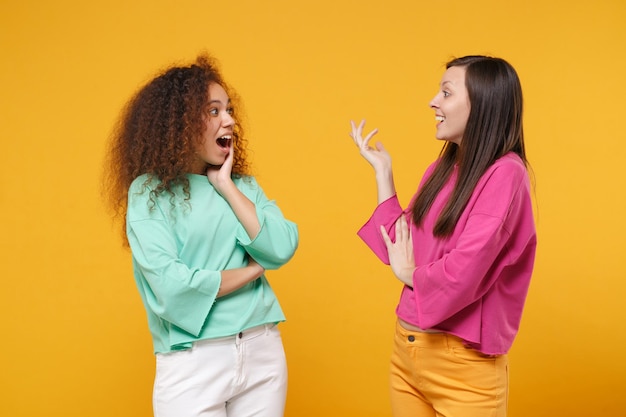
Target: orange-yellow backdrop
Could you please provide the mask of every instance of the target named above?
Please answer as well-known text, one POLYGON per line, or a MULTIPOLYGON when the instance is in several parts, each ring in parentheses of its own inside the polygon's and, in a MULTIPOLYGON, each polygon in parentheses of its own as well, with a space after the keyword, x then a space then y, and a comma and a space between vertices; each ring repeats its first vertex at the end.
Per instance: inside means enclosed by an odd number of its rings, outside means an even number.
POLYGON ((626 409, 625 317, 626 137, 623 127, 626 91, 626 3, 621 0, 503 1, 499 0, 401 1, 284 0, 219 2, 143 0, 110 2, 2 0, 0 6, 1 269, 0 416, 150 416, 153 356, 143 310, 132 279, 129 258, 101 204, 98 185, 107 135, 122 105, 132 92, 159 69, 173 62, 187 62, 203 49, 219 57, 226 76, 245 100, 255 172, 266 191, 300 227, 301 244, 296 256, 286 267, 268 274, 289 319, 282 328, 291 373, 286 416, 389 416, 386 373, 399 284, 354 235, 376 203, 371 169, 358 155, 348 135, 350 119, 366 118, 394 157, 398 192, 406 204, 424 168, 436 156, 441 144, 433 140, 434 120, 426 104, 436 90, 444 62, 454 55, 482 53, 506 57, 518 70, 524 87, 527 147, 536 177, 539 253, 521 331, 511 353, 511 417, 622 415, 626 409))

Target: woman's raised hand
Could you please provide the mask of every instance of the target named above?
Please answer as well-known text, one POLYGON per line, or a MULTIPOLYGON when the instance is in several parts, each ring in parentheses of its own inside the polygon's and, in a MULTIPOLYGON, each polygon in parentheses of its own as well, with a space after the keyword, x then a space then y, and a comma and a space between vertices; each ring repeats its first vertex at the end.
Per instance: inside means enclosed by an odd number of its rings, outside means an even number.
POLYGON ((378 132, 377 128, 373 130, 363 138, 362 134, 365 121, 363 119, 357 127, 353 121, 351 121, 352 131, 350 135, 359 149, 361 154, 371 165, 374 169, 376 178, 377 188, 377 196, 379 204, 396 194, 392 170, 391 157, 380 142, 376 143, 375 147, 369 146, 370 139, 378 132))
POLYGON ((224 187, 232 185, 232 180, 231 175, 233 163, 234 155, 234 145, 231 139, 230 147, 230 151, 224 163, 220 166, 209 166, 206 173, 208 180, 222 195, 224 187))
POLYGON ((360 153, 372 166, 376 172, 391 168, 391 157, 380 142, 375 143, 375 147, 372 147, 368 144, 373 136, 378 133, 378 129, 375 129, 370 132, 363 138, 363 129, 366 121, 362 119, 358 126, 355 125, 354 121, 350 121, 352 130, 350 135, 359 149, 360 153))

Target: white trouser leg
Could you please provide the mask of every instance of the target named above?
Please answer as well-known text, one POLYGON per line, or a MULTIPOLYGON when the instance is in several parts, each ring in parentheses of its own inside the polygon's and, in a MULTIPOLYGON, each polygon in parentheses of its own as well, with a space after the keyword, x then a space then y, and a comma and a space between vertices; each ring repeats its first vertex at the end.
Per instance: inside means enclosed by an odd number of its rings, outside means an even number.
POLYGON ((263 417, 282 417, 286 400, 287 374, 286 362, 280 332, 276 326, 260 326, 243 332, 236 336, 197 342, 192 349, 164 354, 157 354, 157 365, 153 401, 155 417, 244 417, 248 416, 263 417))

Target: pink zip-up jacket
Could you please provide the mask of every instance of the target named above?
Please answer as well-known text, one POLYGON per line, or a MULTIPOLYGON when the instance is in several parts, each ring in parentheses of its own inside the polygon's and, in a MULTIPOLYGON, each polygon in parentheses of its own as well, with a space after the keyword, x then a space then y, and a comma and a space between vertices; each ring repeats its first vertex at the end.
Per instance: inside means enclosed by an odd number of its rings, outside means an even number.
MULTIPOLYGON (((358 233, 363 240, 385 264, 389 264, 388 253, 379 229, 382 224, 395 241, 395 221, 404 214, 410 225, 414 248, 416 268, 413 274, 413 287, 404 286, 396 312, 399 318, 423 329, 443 331, 464 339, 468 346, 490 355, 507 354, 518 331, 533 268, 536 248, 536 236, 528 175, 525 165, 515 153, 509 153, 496 161, 480 179, 451 236, 443 239, 433 236, 432 230, 439 215, 451 193, 458 173, 453 173, 433 203, 420 228, 416 228, 411 221, 411 211, 402 209, 396 195, 378 205, 371 217, 358 233)), ((436 161, 427 170, 419 186, 432 174, 436 161)))

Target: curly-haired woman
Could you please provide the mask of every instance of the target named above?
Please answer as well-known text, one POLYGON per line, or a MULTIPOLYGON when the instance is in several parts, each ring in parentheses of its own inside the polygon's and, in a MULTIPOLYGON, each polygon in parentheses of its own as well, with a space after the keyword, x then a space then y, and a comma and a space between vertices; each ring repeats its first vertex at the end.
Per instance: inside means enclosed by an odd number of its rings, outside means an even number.
POLYGON ((131 250, 135 280, 145 307, 156 356, 156 372, 153 396, 154 415, 158 417, 213 416, 282 416, 286 397, 287 369, 281 337, 276 325, 286 319, 265 275, 266 270, 278 268, 291 259, 298 245, 298 226, 285 218, 273 200, 268 199, 250 172, 237 97, 222 77, 215 60, 207 54, 201 54, 192 65, 170 67, 143 86, 128 102, 113 134, 109 150, 105 185, 109 204, 118 216, 124 218, 124 237, 131 250))

